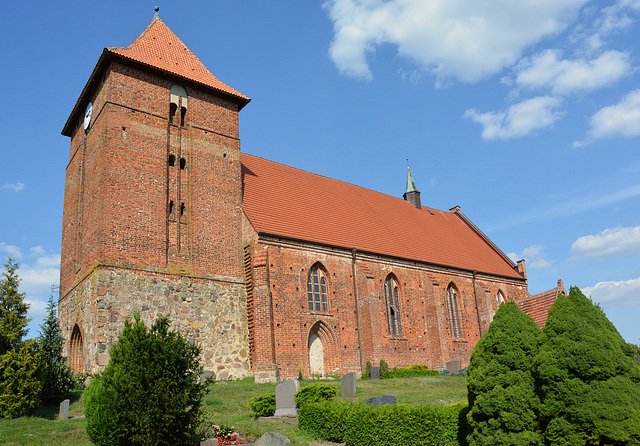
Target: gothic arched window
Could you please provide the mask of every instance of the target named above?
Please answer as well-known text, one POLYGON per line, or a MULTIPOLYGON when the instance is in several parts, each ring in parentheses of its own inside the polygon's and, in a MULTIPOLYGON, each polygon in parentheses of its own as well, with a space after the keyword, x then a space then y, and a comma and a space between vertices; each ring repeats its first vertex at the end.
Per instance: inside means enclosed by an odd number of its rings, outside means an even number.
POLYGON ((496 298, 497 300, 498 306, 499 306, 505 303, 506 301, 501 291, 498 291, 496 298))
POLYGON ((458 293, 455 287, 451 283, 447 290, 447 306, 449 318, 451 334, 453 338, 461 338, 462 336, 461 322, 459 309, 458 302, 458 293))
POLYGON ((324 273, 317 265, 313 265, 309 271, 308 280, 308 305, 310 311, 321 311, 328 312, 327 281, 324 273))
POLYGON ((178 108, 180 111, 180 120, 179 125, 184 127, 187 107, 188 101, 187 93, 185 89, 181 86, 177 84, 171 85, 170 94, 170 107, 169 120, 171 124, 178 124, 176 120, 178 108))
POLYGON ((401 336, 402 334, 401 322, 399 306, 399 288, 395 279, 390 274, 385 281, 385 297, 387 309, 388 324, 389 334, 392 336, 401 336))

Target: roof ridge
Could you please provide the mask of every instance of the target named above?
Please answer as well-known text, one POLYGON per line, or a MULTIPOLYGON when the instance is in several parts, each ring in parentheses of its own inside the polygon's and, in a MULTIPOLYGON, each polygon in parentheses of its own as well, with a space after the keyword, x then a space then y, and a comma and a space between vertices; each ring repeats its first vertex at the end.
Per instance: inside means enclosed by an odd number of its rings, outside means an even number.
MULTIPOLYGON (((407 202, 400 197, 398 197, 382 192, 362 186, 347 181, 334 178, 321 174, 316 173, 289 165, 276 161, 272 160, 259 156, 250 154, 246 152, 241 152, 241 156, 247 156, 263 160, 264 161, 277 164, 282 166, 286 168, 292 169, 306 173, 312 175, 324 178, 333 181, 350 185, 359 189, 371 192, 395 199, 396 199, 402 202, 407 202)), ((422 206, 423 209, 434 211, 443 212, 442 210, 425 206, 422 206)))

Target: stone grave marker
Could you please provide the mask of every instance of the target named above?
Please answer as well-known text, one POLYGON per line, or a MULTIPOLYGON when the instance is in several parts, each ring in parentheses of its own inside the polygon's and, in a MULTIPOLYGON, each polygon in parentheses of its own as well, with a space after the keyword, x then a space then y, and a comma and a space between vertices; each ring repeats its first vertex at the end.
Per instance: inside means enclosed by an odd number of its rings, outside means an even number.
POLYGON ((378 367, 372 367, 370 373, 370 379, 375 380, 379 380, 380 378, 380 368, 378 367))
POLYGON ((300 388, 299 380, 295 379, 291 379, 276 386, 275 392, 276 398, 276 411, 274 416, 292 415, 296 415, 298 414, 295 401, 294 396, 300 388))
POLYGON ((62 420, 67 420, 69 417, 69 407, 70 401, 69 399, 65 399, 64 401, 60 403, 59 415, 59 419, 62 420))
POLYGON ((448 370, 449 374, 455 374, 459 372, 460 370, 460 361, 458 360, 456 361, 452 361, 446 362, 446 369, 448 370))
POLYGON ((366 405, 378 406, 385 405, 397 405, 397 399, 396 395, 386 394, 379 397, 370 398, 366 400, 366 405))
POLYGON ((263 434, 259 439, 255 441, 254 446, 291 446, 291 441, 285 436, 278 432, 268 432, 263 434))
POLYGON ((342 400, 346 401, 357 402, 356 395, 356 377, 355 373, 346 373, 341 379, 342 400))

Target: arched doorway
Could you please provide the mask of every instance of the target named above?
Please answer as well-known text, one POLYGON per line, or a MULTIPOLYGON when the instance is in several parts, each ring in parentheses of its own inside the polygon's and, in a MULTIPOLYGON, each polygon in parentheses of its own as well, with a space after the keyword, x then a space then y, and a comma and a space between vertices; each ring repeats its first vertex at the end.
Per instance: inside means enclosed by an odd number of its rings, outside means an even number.
POLYGON ((312 376, 319 376, 324 375, 325 371, 324 366, 324 346, 322 340, 317 331, 317 326, 316 329, 310 333, 309 340, 309 358, 310 372, 312 376))
POLYGON ((70 340, 69 347, 69 366, 74 374, 80 373, 84 372, 84 358, 83 337, 78 324, 75 324, 73 328, 70 340))

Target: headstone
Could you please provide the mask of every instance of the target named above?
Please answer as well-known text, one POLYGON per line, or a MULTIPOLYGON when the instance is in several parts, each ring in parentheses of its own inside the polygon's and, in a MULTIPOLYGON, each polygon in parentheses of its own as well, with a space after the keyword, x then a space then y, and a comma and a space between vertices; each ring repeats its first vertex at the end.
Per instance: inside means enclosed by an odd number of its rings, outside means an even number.
POLYGON ((69 417, 69 407, 70 401, 69 399, 65 399, 64 401, 60 403, 60 407, 59 418, 61 420, 67 420, 69 417))
POLYGON ((209 438, 205 440, 200 442, 200 446, 218 446, 219 444, 218 439, 216 438, 209 438))
POLYGON ((458 360, 456 361, 452 361, 446 362, 446 368, 450 375, 451 374, 455 374, 459 372, 460 370, 460 361, 458 360))
POLYGON ((375 380, 379 380, 380 378, 380 368, 378 367, 372 367, 370 373, 370 379, 375 380))
POLYGON ((278 432, 267 432, 255 441, 254 446, 291 446, 291 441, 285 436, 278 432))
POLYGON ((372 398, 366 399, 366 405, 378 406, 385 405, 397 405, 397 399, 396 395, 385 394, 379 397, 372 398))
POLYGON ((296 415, 298 414, 294 397, 300 388, 299 380, 295 379, 291 379, 276 386, 275 392, 276 400, 276 410, 274 416, 291 415, 296 415))
POLYGON ((356 396, 356 377, 355 373, 346 373, 341 379, 342 401, 348 401, 355 402, 357 401, 356 396))

